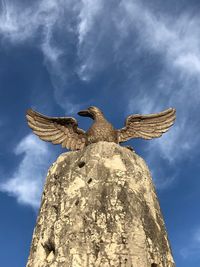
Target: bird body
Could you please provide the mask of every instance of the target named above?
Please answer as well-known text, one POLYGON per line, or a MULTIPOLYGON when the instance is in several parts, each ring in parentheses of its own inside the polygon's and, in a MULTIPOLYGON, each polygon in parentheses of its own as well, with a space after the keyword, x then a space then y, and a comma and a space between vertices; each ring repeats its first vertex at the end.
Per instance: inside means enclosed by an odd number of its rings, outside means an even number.
POLYGON ((146 115, 137 114, 128 116, 125 122, 125 127, 120 129, 114 129, 111 123, 108 122, 104 116, 103 112, 98 108, 93 106, 79 112, 78 115, 92 118, 94 121, 91 127, 86 132, 78 127, 76 119, 69 117, 51 117, 45 116, 31 109, 28 110, 26 117, 29 125, 35 134, 39 136, 42 140, 51 142, 54 144, 61 144, 65 148, 73 150, 79 150, 90 144, 102 141, 121 143, 133 138, 137 138, 150 139, 159 137, 169 129, 173 124, 175 120, 175 109, 171 108, 159 113, 146 115))
POLYGON ((87 144, 95 143, 101 141, 105 141, 118 143, 117 133, 111 123, 109 123, 106 119, 102 119, 100 120, 96 120, 88 130, 86 133, 87 139, 87 144))

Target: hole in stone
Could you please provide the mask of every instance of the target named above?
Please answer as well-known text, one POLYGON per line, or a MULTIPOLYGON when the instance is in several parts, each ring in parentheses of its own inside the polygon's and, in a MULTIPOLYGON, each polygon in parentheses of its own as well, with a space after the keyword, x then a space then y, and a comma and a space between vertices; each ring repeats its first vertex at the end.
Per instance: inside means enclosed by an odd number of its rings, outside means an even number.
POLYGON ((100 246, 97 244, 95 244, 94 247, 94 252, 97 259, 98 257, 98 255, 100 251, 100 246))
POLYGON ((44 247, 47 257, 48 257, 48 256, 52 251, 55 255, 55 245, 53 241, 50 240, 46 242, 43 247, 44 247))
POLYGON ((79 203, 79 200, 77 199, 75 203, 76 207, 79 203))
POLYGON ((54 204, 54 205, 51 206, 55 209, 56 213, 58 210, 58 206, 54 204))
POLYGON ((151 267, 157 267, 159 266, 155 263, 153 263, 152 262, 151 267))
POLYGON ((90 179, 86 182, 89 184, 92 182, 92 178, 88 178, 90 179))
POLYGON ((83 161, 82 161, 78 163, 79 168, 80 168, 84 167, 86 163, 83 161))

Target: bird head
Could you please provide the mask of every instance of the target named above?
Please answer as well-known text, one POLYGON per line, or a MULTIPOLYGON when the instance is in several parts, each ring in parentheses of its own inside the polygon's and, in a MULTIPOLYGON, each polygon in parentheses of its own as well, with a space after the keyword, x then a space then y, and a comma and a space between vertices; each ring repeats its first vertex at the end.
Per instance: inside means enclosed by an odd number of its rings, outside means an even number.
POLYGON ((94 106, 89 107, 88 109, 79 111, 78 114, 78 115, 86 117, 90 117, 90 118, 94 119, 99 115, 101 114, 102 116, 102 111, 98 108, 94 106))

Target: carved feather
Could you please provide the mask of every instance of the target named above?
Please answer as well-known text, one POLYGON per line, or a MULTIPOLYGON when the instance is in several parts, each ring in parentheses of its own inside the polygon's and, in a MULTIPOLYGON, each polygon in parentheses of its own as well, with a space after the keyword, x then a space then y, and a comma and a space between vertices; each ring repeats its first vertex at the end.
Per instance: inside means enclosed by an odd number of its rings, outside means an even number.
POLYGON ((176 113, 175 109, 171 108, 159 113, 146 115, 141 115, 137 114, 128 116, 125 123, 125 127, 123 128, 118 130, 118 139, 119 143, 124 142, 132 138, 139 138, 150 139, 154 138, 159 137, 164 133, 172 126, 174 122, 176 117, 175 113, 176 113))
POLYGON ((121 143, 133 138, 139 138, 150 139, 159 137, 169 129, 173 124, 176 118, 175 109, 171 108, 159 113, 144 115, 137 114, 128 116, 125 123, 125 127, 116 131, 111 124, 105 118, 102 111, 96 107, 89 107, 88 110, 81 111, 77 114, 92 118, 94 122, 90 129, 86 132, 78 127, 77 121, 71 117, 48 117, 30 109, 27 113, 26 117, 27 117, 28 124, 35 134, 39 136, 40 139, 51 142, 54 144, 61 144, 63 148, 67 148, 73 150, 79 150, 92 143, 103 141, 121 143))
POLYGON ((31 109, 30 108, 27 112, 26 119, 27 117, 28 124, 35 134, 39 136, 40 139, 51 142, 54 144, 61 144, 63 148, 67 148, 73 150, 77 149, 78 150, 84 147, 86 143, 86 138, 84 130, 78 128, 78 126, 77 122, 74 118, 70 117, 51 117, 45 116, 31 109))

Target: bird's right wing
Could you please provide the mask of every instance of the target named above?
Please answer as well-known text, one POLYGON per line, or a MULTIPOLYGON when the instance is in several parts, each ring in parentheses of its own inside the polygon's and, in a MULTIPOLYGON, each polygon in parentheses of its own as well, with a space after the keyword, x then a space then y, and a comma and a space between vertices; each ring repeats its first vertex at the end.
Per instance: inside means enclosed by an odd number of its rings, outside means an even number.
POLYGON ((39 138, 45 141, 51 142, 54 144, 61 144, 63 148, 67 148, 73 150, 79 150, 83 148, 85 146, 86 142, 86 138, 84 130, 78 128, 78 126, 77 122, 74 118, 70 117, 51 117, 45 116, 31 109, 30 108, 27 112, 26 116, 28 123, 28 124, 35 134, 39 136, 39 138))

